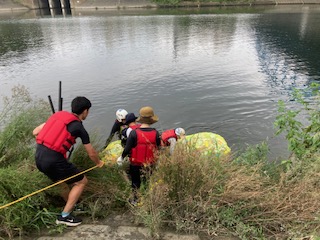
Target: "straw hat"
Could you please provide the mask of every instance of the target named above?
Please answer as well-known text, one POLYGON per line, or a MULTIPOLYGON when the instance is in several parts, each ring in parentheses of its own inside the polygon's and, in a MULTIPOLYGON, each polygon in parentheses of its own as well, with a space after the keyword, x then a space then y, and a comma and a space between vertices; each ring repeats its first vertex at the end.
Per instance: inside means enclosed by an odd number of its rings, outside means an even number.
POLYGON ((148 124, 152 124, 157 122, 159 120, 158 116, 154 114, 154 111, 152 107, 148 106, 144 107, 142 107, 139 112, 139 116, 137 120, 137 122, 148 124))

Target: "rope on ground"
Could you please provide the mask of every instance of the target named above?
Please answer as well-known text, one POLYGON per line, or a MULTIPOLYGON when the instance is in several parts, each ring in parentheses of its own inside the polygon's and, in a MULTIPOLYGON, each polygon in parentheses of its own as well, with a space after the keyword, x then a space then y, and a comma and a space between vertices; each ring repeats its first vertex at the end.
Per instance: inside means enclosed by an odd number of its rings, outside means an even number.
POLYGON ((59 181, 46 187, 29 194, 14 201, 4 205, 0 207, 0 210, 6 208, 10 206, 27 198, 39 193, 53 187, 71 179, 77 176, 81 175, 94 169, 98 167, 97 165, 95 166, 90 168, 72 176, 65 179, 59 181))

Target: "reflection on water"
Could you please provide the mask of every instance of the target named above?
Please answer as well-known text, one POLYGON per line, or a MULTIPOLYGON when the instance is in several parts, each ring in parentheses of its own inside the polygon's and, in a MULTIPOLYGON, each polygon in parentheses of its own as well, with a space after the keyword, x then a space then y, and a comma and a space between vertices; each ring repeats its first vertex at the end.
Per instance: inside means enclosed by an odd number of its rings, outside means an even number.
POLYGON ((319 81, 319 35, 320 11, 319 7, 308 8, 299 6, 283 9, 278 7, 262 8, 230 8, 194 10, 159 10, 103 11, 73 12, 71 16, 60 15, 41 17, 35 12, 13 17, 0 17, 0 95, 7 94, 11 87, 18 84, 26 85, 33 95, 47 99, 48 94, 57 99, 58 82, 62 81, 63 89, 64 109, 69 109, 71 99, 78 95, 84 95, 92 100, 93 106, 90 117, 84 123, 89 130, 98 129, 103 142, 111 129, 116 109, 124 108, 137 114, 140 107, 146 105, 152 105, 161 120, 154 126, 160 130, 181 126, 185 128, 189 134, 201 131, 213 131, 223 136, 234 149, 242 148, 246 143, 254 144, 269 138, 273 157, 286 154, 286 143, 280 138, 274 137, 273 121, 276 115, 276 104, 279 99, 291 100, 291 92, 294 87, 303 88, 312 81, 319 81))
POLYGON ((257 24, 257 33, 259 38, 263 39, 263 41, 257 41, 257 46, 261 51, 259 52, 262 60, 268 63, 265 65, 267 73, 271 62, 273 60, 270 78, 276 78, 276 84, 282 83, 288 80, 296 87, 297 86, 296 82, 305 83, 309 79, 303 76, 309 76, 311 80, 319 80, 319 72, 320 61, 319 57, 320 46, 319 44, 320 28, 316 27, 320 20, 318 14, 311 14, 311 7, 303 7, 301 13, 294 13, 290 14, 292 20, 288 21, 285 15, 281 15, 276 18, 271 18, 267 15, 264 16, 257 21, 265 23, 263 24, 257 24), (280 80, 278 76, 272 73, 273 70, 279 72, 280 72, 280 80), (279 62, 274 62, 275 59, 279 62), (268 27, 272 25, 272 28, 268 27))

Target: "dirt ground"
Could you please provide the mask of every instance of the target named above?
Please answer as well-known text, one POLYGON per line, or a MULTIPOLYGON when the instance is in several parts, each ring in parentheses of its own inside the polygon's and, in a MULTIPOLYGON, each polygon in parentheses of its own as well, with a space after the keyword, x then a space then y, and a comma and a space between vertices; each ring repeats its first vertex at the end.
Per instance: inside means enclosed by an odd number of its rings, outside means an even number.
MULTIPOLYGON (((103 240, 107 239, 110 240, 141 240, 154 239, 156 238, 151 236, 148 229, 135 221, 133 215, 128 212, 121 215, 111 215, 105 219, 93 222, 91 219, 84 219, 82 224, 76 227, 68 227, 62 234, 52 235, 45 235, 34 239, 41 240, 60 240, 64 239, 73 240, 103 240)), ((160 239, 167 240, 202 240, 196 235, 186 235, 167 232, 162 234, 160 239)))
POLYGON ((130 211, 120 214, 111 214, 108 218, 97 221, 93 221, 89 218, 83 218, 83 223, 76 227, 68 227, 61 233, 51 234, 48 232, 42 232, 32 236, 15 238, 15 240, 21 239, 26 240, 66 240, 64 239, 73 240, 147 240, 151 240, 155 239, 164 240, 231 240, 237 240, 237 238, 227 236, 202 236, 194 234, 184 234, 171 231, 163 231, 160 236, 151 236, 149 229, 137 222, 135 218, 130 211))

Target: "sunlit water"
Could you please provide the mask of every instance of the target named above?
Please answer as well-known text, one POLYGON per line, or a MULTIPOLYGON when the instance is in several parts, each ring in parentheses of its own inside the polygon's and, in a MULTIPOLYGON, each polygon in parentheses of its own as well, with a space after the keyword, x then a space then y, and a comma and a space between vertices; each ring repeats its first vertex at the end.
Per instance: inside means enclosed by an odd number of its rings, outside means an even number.
POLYGON ((242 148, 247 144, 256 144, 268 138, 272 157, 287 156, 287 143, 280 137, 274 137, 273 123, 277 112, 277 102, 281 99, 287 102, 292 108, 296 106, 292 98, 292 88, 305 88, 311 81, 319 81, 320 71, 320 6, 291 6, 289 7, 270 7, 265 9, 241 8, 226 10, 209 9, 193 11, 152 10, 139 12, 119 11, 76 12, 71 16, 39 17, 35 13, 19 14, 0 14, 0 94, 8 96, 12 87, 20 84, 26 86, 34 97, 45 98, 50 94, 57 109, 58 87, 62 81, 62 94, 65 110, 69 110, 71 101, 75 96, 83 95, 89 98, 93 104, 89 117, 84 123, 88 131, 99 130, 102 143, 107 138, 115 118, 115 111, 120 107, 137 114, 140 107, 147 105, 153 106, 160 120, 155 126, 160 131, 170 128, 179 127, 185 128, 188 134, 203 131, 212 131, 224 137, 234 150, 242 148))

